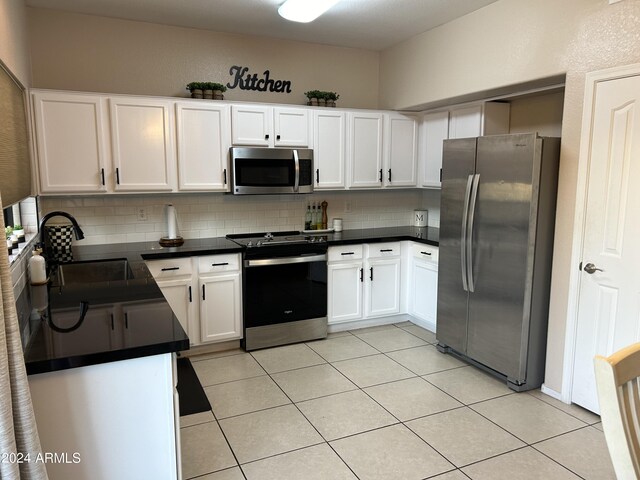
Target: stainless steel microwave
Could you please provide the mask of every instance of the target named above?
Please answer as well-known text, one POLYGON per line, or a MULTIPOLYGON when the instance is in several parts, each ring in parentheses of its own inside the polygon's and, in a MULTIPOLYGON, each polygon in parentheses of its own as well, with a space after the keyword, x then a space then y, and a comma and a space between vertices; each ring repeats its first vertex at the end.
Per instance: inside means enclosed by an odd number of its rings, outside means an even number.
POLYGON ((232 194, 282 194, 313 193, 313 151, 309 149, 281 148, 232 147, 230 151, 232 190, 232 194))

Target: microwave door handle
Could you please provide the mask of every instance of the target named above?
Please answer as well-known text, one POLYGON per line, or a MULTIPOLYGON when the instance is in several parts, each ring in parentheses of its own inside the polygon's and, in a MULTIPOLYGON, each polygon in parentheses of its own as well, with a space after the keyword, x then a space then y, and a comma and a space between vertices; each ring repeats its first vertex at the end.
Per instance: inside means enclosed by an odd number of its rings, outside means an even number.
POLYGON ((298 155, 298 151, 294 149, 293 152, 293 156, 295 167, 294 193, 299 193, 300 167, 299 159, 298 155))

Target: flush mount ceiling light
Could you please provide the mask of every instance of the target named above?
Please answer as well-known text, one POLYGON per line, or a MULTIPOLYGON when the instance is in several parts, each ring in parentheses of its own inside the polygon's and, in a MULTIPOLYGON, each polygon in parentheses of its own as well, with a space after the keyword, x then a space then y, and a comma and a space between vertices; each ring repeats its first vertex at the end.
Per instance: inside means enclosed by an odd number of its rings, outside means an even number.
POLYGON ((308 23, 314 20, 324 13, 341 0, 287 0, 279 7, 278 12, 282 17, 288 20, 303 23, 308 23))

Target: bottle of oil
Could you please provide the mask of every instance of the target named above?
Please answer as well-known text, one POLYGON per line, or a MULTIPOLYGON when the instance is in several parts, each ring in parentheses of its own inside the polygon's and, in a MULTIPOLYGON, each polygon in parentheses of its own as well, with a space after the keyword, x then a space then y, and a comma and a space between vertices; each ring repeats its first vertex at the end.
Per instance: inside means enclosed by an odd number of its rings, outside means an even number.
POLYGON ((314 230, 318 227, 316 227, 317 214, 316 207, 316 203, 314 202, 312 209, 313 209, 312 212, 311 219, 310 230, 314 230))
POLYGON ((312 217, 311 207, 309 203, 307 205, 307 209, 305 215, 305 221, 304 230, 309 230, 311 229, 312 217))

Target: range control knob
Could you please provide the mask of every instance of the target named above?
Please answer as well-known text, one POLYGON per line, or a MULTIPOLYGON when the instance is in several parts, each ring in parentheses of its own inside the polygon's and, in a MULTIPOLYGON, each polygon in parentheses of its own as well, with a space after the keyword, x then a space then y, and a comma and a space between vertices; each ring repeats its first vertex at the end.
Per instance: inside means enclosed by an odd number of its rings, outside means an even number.
POLYGON ((258 247, 262 246, 262 241, 260 240, 258 240, 256 244, 257 248, 258 247))
POLYGON ((248 244, 247 242, 247 247, 253 247, 253 244, 251 240, 249 240, 248 244))

